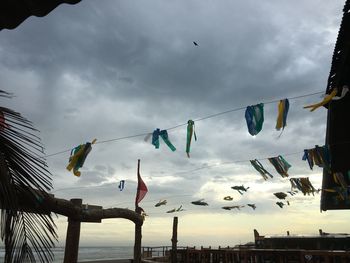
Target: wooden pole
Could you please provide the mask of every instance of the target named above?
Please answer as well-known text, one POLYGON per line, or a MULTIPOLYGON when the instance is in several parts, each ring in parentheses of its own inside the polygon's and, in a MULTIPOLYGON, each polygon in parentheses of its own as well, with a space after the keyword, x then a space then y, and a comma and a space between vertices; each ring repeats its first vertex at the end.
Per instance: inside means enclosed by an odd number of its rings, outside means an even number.
MULTIPOLYGON (((69 217, 68 220, 68 225, 66 239, 65 252, 64 259, 64 263, 77 263, 78 257, 79 246, 80 232, 81 223, 79 220, 75 220, 69 217)), ((74 205, 78 206, 82 206, 82 199, 72 199, 70 200, 74 205)))
MULTIPOLYGON (((136 263, 140 263, 141 261, 141 249, 142 231, 142 224, 136 223, 135 224, 135 234, 134 253, 134 262, 136 263)), ((135 202, 135 212, 139 214, 141 214, 141 210, 135 202)), ((138 177, 140 173, 140 158, 138 161, 137 174, 138 177)))
POLYGON ((171 262, 173 263, 177 263, 177 241, 178 243, 177 237, 178 219, 178 217, 174 217, 173 220, 173 227, 172 240, 171 238, 172 243, 172 247, 171 262))
POLYGON ((141 261, 141 249, 142 231, 142 225, 138 224, 135 224, 135 236, 134 253, 134 262, 136 263, 140 263, 141 261))

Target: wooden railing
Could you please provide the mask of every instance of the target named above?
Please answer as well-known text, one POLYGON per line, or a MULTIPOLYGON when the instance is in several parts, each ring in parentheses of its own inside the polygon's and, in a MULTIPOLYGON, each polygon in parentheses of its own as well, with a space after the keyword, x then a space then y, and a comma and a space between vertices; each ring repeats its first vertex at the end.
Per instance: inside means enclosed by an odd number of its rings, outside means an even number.
MULTIPOLYGON (((142 258, 163 257, 168 257, 172 248, 171 246, 156 246, 154 247, 142 247, 142 258)), ((177 248, 181 250, 181 251, 190 248, 188 247, 180 246, 177 248)), ((191 247, 192 249, 196 247, 191 247)))
POLYGON ((188 248, 177 250, 177 262, 180 263, 205 262, 212 263, 210 262, 227 263, 271 263, 350 263, 350 251, 336 251, 314 250, 284 249, 206 249, 204 248, 200 250, 188 248))

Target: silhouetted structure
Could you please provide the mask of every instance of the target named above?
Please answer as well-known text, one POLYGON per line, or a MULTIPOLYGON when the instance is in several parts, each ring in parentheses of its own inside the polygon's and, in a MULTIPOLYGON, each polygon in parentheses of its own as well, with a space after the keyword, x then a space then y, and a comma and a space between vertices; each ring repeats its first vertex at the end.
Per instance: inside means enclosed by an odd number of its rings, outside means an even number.
POLYGON ((288 230, 287 235, 283 236, 260 236, 257 230, 254 230, 255 247, 258 249, 293 249, 316 250, 350 250, 350 234, 333 234, 322 232, 322 230, 319 230, 320 235, 290 235, 288 230))
MULTIPOLYGON (((330 170, 324 168, 322 185, 322 189, 332 189, 333 191, 322 191, 321 200, 321 210, 344 209, 350 209, 350 174, 348 174, 350 170, 350 160, 349 156, 350 144, 349 120, 350 106, 350 91, 346 96, 339 100, 333 100, 327 105, 328 111, 326 143, 329 147, 330 159, 330 170), (342 173, 347 187, 342 186, 334 180, 333 173, 342 173)), ((339 96, 342 92, 343 88, 350 88, 350 0, 347 0, 343 10, 344 13, 334 51, 331 68, 328 80, 326 93, 329 94, 337 87, 339 96)))
POLYGON ((72 4, 76 4, 82 0, 0 0, 0 30, 5 29, 3 28, 10 29, 14 29, 26 19, 30 16, 36 16, 41 17, 45 16, 49 13, 59 5, 63 3, 72 4))

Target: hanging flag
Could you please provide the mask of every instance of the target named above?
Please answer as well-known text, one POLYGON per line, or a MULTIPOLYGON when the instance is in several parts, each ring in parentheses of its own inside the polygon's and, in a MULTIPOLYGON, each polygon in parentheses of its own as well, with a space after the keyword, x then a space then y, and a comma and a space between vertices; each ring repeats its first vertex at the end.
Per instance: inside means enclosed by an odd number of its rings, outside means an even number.
POLYGON ((335 183, 341 186, 342 188, 347 189, 349 187, 342 172, 335 172, 337 173, 333 173, 333 178, 335 183))
POLYGON ((309 154, 310 150, 306 149, 304 151, 304 156, 303 154, 302 160, 305 160, 303 161, 307 160, 309 165, 310 169, 313 170, 314 162, 313 163, 313 158, 311 154, 309 154))
POLYGON ((345 175, 341 172, 337 172, 332 174, 335 185, 332 187, 323 189, 323 191, 330 193, 335 193, 335 195, 331 197, 333 198, 332 199, 335 204, 339 204, 339 202, 343 202, 344 200, 348 205, 350 202, 350 188, 347 182, 348 181, 350 180, 350 171, 347 171, 349 172, 345 175))
POLYGON ((257 135, 262 129, 264 120, 264 105, 265 104, 261 103, 260 104, 249 106, 246 108, 245 115, 249 133, 253 136, 257 135))
POLYGON ((91 146, 93 143, 94 145, 97 140, 95 139, 91 142, 92 143, 88 142, 84 145, 82 144, 78 146, 71 150, 71 154, 69 159, 69 163, 67 167, 66 167, 69 172, 73 169, 73 174, 78 177, 81 175, 81 171, 77 171, 82 167, 83 167, 85 161, 92 148, 91 146))
POLYGON ((291 185, 291 190, 296 189, 300 190, 304 195, 310 195, 310 192, 313 196, 315 192, 318 192, 313 186, 310 181, 308 177, 304 177, 302 178, 292 178, 290 179, 291 185))
POLYGON ((118 188, 120 189, 121 192, 124 188, 125 182, 125 180, 121 180, 119 183, 119 184, 118 188))
POLYGON ((267 180, 269 175, 272 179, 273 177, 263 166, 257 159, 253 160, 250 160, 250 162, 255 169, 261 174, 265 181, 266 180, 267 180))
POLYGON ((289 109, 289 100, 287 99, 283 99, 285 100, 280 100, 279 104, 278 105, 278 114, 276 126, 276 130, 278 130, 278 131, 282 129, 282 130, 286 127, 287 123, 287 117, 289 109))
POLYGON ((156 149, 159 149, 160 144, 159 140, 160 128, 159 130, 158 128, 154 130, 152 134, 152 145, 154 145, 156 149))
POLYGON ((190 148, 192 139, 192 135, 194 135, 194 138, 196 142, 197 138, 195 131, 194 121, 192 120, 188 120, 187 131, 187 137, 186 148, 186 152, 189 159, 190 157, 189 152, 190 154, 190 148))
POLYGON ((137 211, 139 207, 139 205, 138 207, 139 202, 143 199, 148 191, 147 187, 143 181, 140 174, 140 160, 138 160, 137 176, 138 180, 137 193, 136 192, 135 205, 137 211))
POLYGON ((305 106, 304 105, 305 110, 306 108, 310 108, 310 110, 311 112, 322 106, 323 106, 328 103, 334 98, 332 97, 335 97, 338 91, 337 87, 336 89, 335 87, 332 92, 330 94, 326 95, 322 101, 318 103, 305 106))
POLYGON ((342 88, 342 91, 340 96, 335 96, 331 99, 334 100, 340 100, 344 98, 349 91, 349 87, 346 85, 345 84, 342 88))
POLYGON ((175 151, 176 149, 172 144, 168 138, 168 134, 166 130, 161 130, 157 128, 153 133, 152 136, 152 145, 154 145, 156 149, 158 149, 160 145, 159 139, 159 135, 167 145, 172 151, 175 151))
POLYGON ((307 160, 310 168, 312 170, 314 165, 316 165, 322 168, 324 168, 328 169, 330 166, 330 158, 328 149, 325 145, 320 147, 321 146, 316 145, 314 149, 308 149, 304 150, 304 154, 302 158, 302 160, 307 160))
POLYGON ((276 157, 268 158, 268 159, 270 162, 274 167, 279 174, 283 177, 287 177, 289 176, 287 172, 288 172, 288 169, 292 166, 280 155, 276 157))

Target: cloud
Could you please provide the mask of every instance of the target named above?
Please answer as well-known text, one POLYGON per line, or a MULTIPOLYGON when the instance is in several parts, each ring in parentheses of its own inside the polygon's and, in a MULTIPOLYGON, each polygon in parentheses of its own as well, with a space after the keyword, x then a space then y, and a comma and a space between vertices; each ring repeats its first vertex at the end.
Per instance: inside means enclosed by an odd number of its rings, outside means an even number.
MULTIPOLYGON (((281 135, 275 128, 277 113, 277 103, 265 103, 265 120, 263 130, 255 137, 248 135, 244 112, 246 106, 325 90, 332 54, 341 17, 341 4, 316 0, 298 4, 278 1, 266 2, 201 1, 197 0, 170 2, 154 0, 148 3, 106 1, 102 3, 83 1, 76 6, 62 5, 44 18, 29 17, 17 30, 1 31, 0 48, 0 88, 16 93, 17 97, 2 104, 18 111, 35 123, 48 154, 66 150, 68 152, 47 158, 57 196, 68 199, 81 196, 84 202, 109 207, 116 206, 133 208, 135 195, 137 159, 141 159, 141 174, 150 189, 141 205, 150 214, 149 225, 146 221, 144 238, 148 243, 157 243, 151 239, 168 240, 163 233, 169 228, 170 215, 164 212, 181 205, 187 210, 177 214, 183 219, 183 241, 196 243, 193 233, 201 233, 204 242, 210 243, 216 228, 222 236, 222 245, 232 237, 225 227, 219 227, 215 220, 240 228, 241 240, 252 239, 252 227, 275 232, 288 227, 287 223, 300 224, 300 230, 310 226, 302 223, 303 215, 313 215, 321 225, 327 218, 315 214, 319 212, 319 197, 296 197, 289 208, 279 209, 271 192, 290 190, 290 183, 279 176, 264 158, 283 154, 292 165, 290 172, 292 177, 310 176, 315 187, 320 187, 321 170, 310 171, 306 163, 300 160, 303 150, 324 143, 326 116, 325 108, 310 113, 302 106, 322 99, 317 95, 290 101, 291 105, 286 128, 281 135), (97 140, 82 169, 82 176, 78 179, 66 170, 70 149, 95 138, 97 140), (156 128, 169 129, 169 138, 178 150, 172 153, 161 140, 160 150, 143 140, 145 134, 150 133, 156 128), (185 155, 187 119, 194 119, 198 140, 192 142, 190 159, 185 155), (226 195, 233 195, 237 204, 256 203, 257 210, 246 207, 238 211, 225 211, 220 208, 226 204, 221 198, 226 195), (259 159, 275 177, 265 182, 249 163, 249 159, 259 159), (251 187, 242 197, 229 187, 242 184, 251 187), (198 198, 205 198, 210 207, 195 207, 190 202, 198 198), (168 199, 167 207, 154 208, 154 204, 161 199, 168 199), (126 180, 125 190, 119 191, 116 185, 121 179, 126 180), (232 109, 238 109, 212 118, 205 117, 232 109), (286 222, 274 231, 273 226, 282 221, 286 222), (192 220, 197 220, 201 223, 194 229, 192 220), (297 213, 292 219, 288 219, 290 211, 297 213), (203 236, 203 229, 208 230, 208 236, 203 236), (160 227, 151 228, 153 223, 160 227), (272 224, 268 214, 273 216, 272 224), (200 45, 196 48, 193 41, 200 45)), ((102 238, 112 242, 108 230, 102 238)), ((94 241, 88 233, 84 242, 94 241)), ((343 217, 337 213, 337 220, 342 223, 343 217)))

